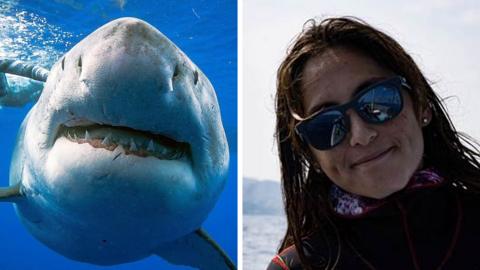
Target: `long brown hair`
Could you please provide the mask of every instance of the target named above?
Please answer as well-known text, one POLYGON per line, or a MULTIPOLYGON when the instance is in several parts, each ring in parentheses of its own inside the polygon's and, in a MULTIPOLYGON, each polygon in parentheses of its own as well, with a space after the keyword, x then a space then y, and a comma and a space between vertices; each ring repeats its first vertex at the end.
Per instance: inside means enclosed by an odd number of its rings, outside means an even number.
POLYGON ((277 72, 276 113, 276 136, 280 159, 284 202, 288 223, 288 227, 279 250, 280 251, 294 243, 303 265, 307 268, 320 267, 314 265, 311 259, 306 256, 302 246, 302 238, 314 234, 322 236, 329 248, 327 260, 321 267, 326 269, 333 268, 341 253, 341 233, 336 225, 328 208, 328 199, 329 179, 321 170, 313 169, 312 164, 313 158, 310 152, 294 132, 296 121, 292 116, 291 111, 302 114, 301 82, 304 66, 308 60, 330 48, 343 47, 358 51, 373 59, 382 66, 405 78, 412 88, 410 93, 415 111, 418 117, 423 110, 428 107, 432 110, 432 119, 428 126, 423 128, 424 146, 423 166, 433 166, 447 179, 454 179, 460 181, 474 191, 480 191, 480 165, 478 161, 479 155, 476 142, 467 136, 456 131, 440 99, 433 90, 429 83, 409 54, 391 37, 356 18, 350 17, 327 18, 319 22, 313 19, 306 22, 303 30, 293 42, 277 72))

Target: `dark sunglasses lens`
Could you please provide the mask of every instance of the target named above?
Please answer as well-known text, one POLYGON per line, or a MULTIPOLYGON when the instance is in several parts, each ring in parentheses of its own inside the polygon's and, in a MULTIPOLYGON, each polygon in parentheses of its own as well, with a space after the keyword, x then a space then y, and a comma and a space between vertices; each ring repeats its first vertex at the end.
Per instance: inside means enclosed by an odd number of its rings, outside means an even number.
POLYGON ((307 142, 314 147, 320 150, 324 150, 332 148, 341 142, 345 136, 347 132, 345 121, 343 114, 339 111, 334 111, 334 110, 318 114, 312 118, 301 123, 297 128, 298 131, 307 142))
POLYGON ((402 99, 400 91, 400 85, 390 84, 386 84, 384 85, 379 85, 369 90, 358 98, 357 107, 357 111, 364 120, 371 123, 383 123, 397 116, 402 111, 402 99))

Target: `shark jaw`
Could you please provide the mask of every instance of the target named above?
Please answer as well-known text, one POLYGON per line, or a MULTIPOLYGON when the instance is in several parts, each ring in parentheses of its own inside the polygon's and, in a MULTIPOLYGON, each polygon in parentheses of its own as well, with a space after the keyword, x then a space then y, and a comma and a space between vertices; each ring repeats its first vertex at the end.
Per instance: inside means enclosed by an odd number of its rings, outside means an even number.
POLYGON ((143 131, 136 130, 131 128, 97 124, 89 124, 91 125, 73 126, 60 125, 55 140, 61 137, 65 138, 74 143, 82 144, 86 143, 95 148, 102 148, 112 152, 120 146, 126 155, 134 155, 140 157, 146 157, 151 156, 161 160, 176 160, 186 156, 191 157, 190 147, 188 143, 178 142, 166 136, 143 131))

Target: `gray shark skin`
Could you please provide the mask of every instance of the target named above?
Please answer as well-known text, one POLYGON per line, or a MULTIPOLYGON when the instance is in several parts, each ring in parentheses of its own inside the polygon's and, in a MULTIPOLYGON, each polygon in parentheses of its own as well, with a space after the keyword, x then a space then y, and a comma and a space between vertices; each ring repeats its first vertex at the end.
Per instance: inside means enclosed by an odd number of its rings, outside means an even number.
POLYGON ((0 201, 13 201, 19 218, 32 235, 56 252, 74 260, 100 265, 112 265, 134 261, 155 254, 175 264, 181 264, 203 269, 233 269, 234 265, 214 242, 200 228, 221 193, 227 177, 229 158, 227 142, 214 89, 204 74, 167 38, 151 25, 136 18, 121 18, 104 25, 81 41, 54 64, 38 100, 21 125, 10 169, 10 188, 0 189, 0 201))

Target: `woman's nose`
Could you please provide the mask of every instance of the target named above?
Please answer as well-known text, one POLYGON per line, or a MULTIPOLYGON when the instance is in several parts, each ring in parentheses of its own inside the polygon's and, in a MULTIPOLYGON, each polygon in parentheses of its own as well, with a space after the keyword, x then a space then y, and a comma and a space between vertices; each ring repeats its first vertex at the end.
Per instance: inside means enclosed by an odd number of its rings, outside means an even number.
POLYGON ((348 115, 350 119, 350 136, 349 140, 350 146, 355 146, 359 145, 361 146, 365 146, 374 141, 378 135, 378 131, 372 128, 372 126, 364 121, 356 112, 350 111, 348 115))

